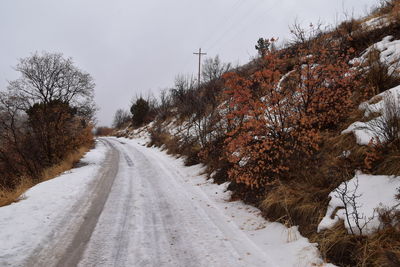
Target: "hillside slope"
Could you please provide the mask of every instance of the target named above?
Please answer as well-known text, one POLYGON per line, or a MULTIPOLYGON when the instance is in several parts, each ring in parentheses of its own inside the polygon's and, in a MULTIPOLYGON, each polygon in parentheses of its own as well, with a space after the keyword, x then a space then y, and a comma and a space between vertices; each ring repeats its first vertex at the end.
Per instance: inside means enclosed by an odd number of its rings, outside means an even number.
MULTIPOLYGON (((187 81, 179 83, 164 96, 146 121, 151 123, 143 127, 131 126, 118 132, 120 136, 149 138, 148 144, 162 147, 172 154, 184 155, 186 164, 191 165, 201 162, 207 166, 208 175, 217 183, 229 182, 228 189, 233 190, 232 199, 241 199, 260 208, 267 219, 284 223, 290 226, 298 226, 301 233, 318 244, 325 259, 341 266, 396 266, 400 265, 399 192, 400 169, 398 162, 400 155, 400 114, 398 88, 400 81, 400 3, 396 1, 388 1, 366 18, 347 21, 329 31, 322 31, 316 26, 311 25, 309 29, 296 29, 294 42, 278 50, 266 49, 263 57, 253 61, 246 65, 204 81, 199 88, 187 81)), ((264 40, 268 45, 275 40, 264 40)))

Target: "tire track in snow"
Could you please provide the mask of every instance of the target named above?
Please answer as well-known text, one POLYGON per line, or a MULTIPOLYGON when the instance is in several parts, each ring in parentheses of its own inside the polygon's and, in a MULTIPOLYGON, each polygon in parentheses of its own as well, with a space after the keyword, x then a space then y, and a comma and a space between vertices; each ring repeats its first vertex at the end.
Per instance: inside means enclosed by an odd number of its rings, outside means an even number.
POLYGON ((110 154, 104 166, 100 172, 100 178, 94 190, 91 195, 92 199, 87 213, 85 214, 83 222, 80 224, 79 228, 75 234, 73 239, 64 252, 55 266, 64 267, 76 266, 80 260, 88 242, 97 223, 99 217, 102 212, 115 179, 116 175, 118 172, 118 164, 116 164, 119 160, 119 152, 112 143, 103 139, 99 139, 111 148, 110 154))
POLYGON ((214 266, 247 266, 250 262, 250 266, 278 266, 251 241, 240 231, 236 225, 227 225, 224 215, 217 210, 211 214, 207 212, 193 200, 191 193, 196 194, 192 196, 200 197, 201 201, 210 201, 204 194, 198 194, 192 191, 188 191, 183 187, 181 174, 166 162, 156 153, 144 147, 128 145, 130 153, 139 167, 139 176, 151 185, 146 191, 152 191, 146 195, 146 200, 150 202, 154 201, 153 207, 147 210, 154 213, 158 211, 164 213, 162 226, 167 239, 176 243, 170 251, 175 257, 175 263, 167 266, 214 266), (248 259, 249 251, 255 255, 248 259), (230 241, 227 236, 236 237, 230 241), (207 249, 200 249, 203 245, 207 249), (218 257, 225 257, 224 261, 218 257))

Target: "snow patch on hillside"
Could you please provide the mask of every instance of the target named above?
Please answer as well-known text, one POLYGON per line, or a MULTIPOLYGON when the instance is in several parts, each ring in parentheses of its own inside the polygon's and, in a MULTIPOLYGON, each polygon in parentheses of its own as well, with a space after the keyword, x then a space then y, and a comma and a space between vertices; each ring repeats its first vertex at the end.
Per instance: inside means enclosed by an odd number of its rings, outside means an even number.
MULTIPOLYGON (((368 59, 369 55, 372 51, 376 50, 380 53, 379 58, 380 62, 388 67, 388 75, 399 75, 400 59, 400 40, 394 40, 393 41, 394 37, 389 35, 383 38, 382 41, 376 43, 367 48, 359 58, 356 58, 349 62, 352 64, 358 63, 362 66, 368 63, 368 59)), ((364 70, 366 71, 368 67, 365 67, 364 70)))
POLYGON ((373 139, 381 142, 385 142, 381 133, 382 129, 376 127, 386 114, 385 106, 388 102, 391 97, 394 100, 396 105, 399 106, 400 90, 400 86, 398 86, 393 88, 375 96, 368 101, 364 102, 359 105, 359 109, 363 111, 366 118, 372 114, 380 114, 380 116, 374 118, 366 122, 362 122, 358 121, 353 123, 346 129, 342 131, 342 135, 343 134, 353 133, 359 145, 368 145, 373 139))
POLYGON ((372 18, 368 20, 367 20, 361 24, 362 29, 365 30, 370 30, 382 28, 387 26, 390 25, 390 21, 388 17, 386 16, 380 16, 372 18))
POLYGON ((378 211, 383 208, 391 210, 399 208, 400 202, 395 197, 398 188, 400 188, 400 177, 377 175, 369 175, 357 172, 355 176, 350 180, 343 183, 329 195, 331 199, 325 216, 321 221, 318 227, 318 232, 332 228, 339 220, 343 220, 346 228, 349 233, 360 234, 371 234, 380 229, 381 225, 379 218, 378 211))

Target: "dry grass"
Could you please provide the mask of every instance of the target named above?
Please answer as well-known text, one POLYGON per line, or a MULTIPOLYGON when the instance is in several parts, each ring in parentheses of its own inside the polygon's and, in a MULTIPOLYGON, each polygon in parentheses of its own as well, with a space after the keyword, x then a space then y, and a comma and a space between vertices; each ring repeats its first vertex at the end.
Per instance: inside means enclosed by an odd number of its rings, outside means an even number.
POLYGON ((185 165, 188 166, 194 165, 200 163, 200 159, 199 154, 201 148, 196 142, 189 140, 183 140, 176 136, 171 135, 168 133, 161 131, 151 131, 150 129, 151 135, 151 141, 147 146, 155 146, 164 148, 168 154, 178 156, 185 156, 185 165))
POLYGON ((385 155, 382 161, 377 167, 376 173, 383 175, 391 175, 400 176, 400 163, 399 165, 400 159, 400 152, 398 151, 390 151, 389 153, 385 155))
POLYGON ((72 169, 79 161, 84 155, 84 154, 90 150, 90 148, 86 147, 82 147, 72 153, 69 154, 64 160, 57 164, 51 167, 44 170, 41 176, 41 181, 45 181, 53 178, 68 170, 72 169))
POLYGON ((316 233, 310 237, 311 242, 317 242, 319 245, 319 249, 322 255, 325 259, 329 259, 339 266, 358 266, 362 267, 371 266, 386 266, 391 267, 400 266, 400 232, 393 227, 388 227, 368 237, 357 236, 348 234, 342 221, 336 224, 333 228, 324 231, 320 233, 316 233))
MULTIPOLYGON (((289 179, 280 181, 271 186, 260 206, 266 217, 270 219, 279 221, 287 224, 298 225, 302 234, 309 236, 315 232, 319 222, 325 214, 327 205, 329 201, 328 196, 330 192, 345 180, 350 179, 354 174, 354 170, 364 168, 364 160, 367 147, 357 145, 353 134, 340 134, 340 130, 345 129, 349 123, 345 123, 336 131, 328 131, 322 134, 322 145, 314 160, 293 168, 289 179), (351 153, 342 153, 346 151, 351 153)), ((357 109, 349 118, 350 121, 358 120, 363 115, 357 109)))
POLYGON ((358 266, 400 266, 400 231, 390 227, 380 231, 369 237, 358 247, 357 254, 358 266))
POLYGON ((389 19, 391 19, 392 22, 398 22, 400 19, 400 2, 397 0, 382 0, 382 4, 380 8, 377 10, 376 15, 379 16, 387 15, 389 19))
POLYGON ((324 231, 320 233, 316 233, 310 236, 310 242, 315 242, 319 244, 319 249, 324 259, 328 259, 336 264, 340 266, 357 266, 357 259, 356 252, 362 238, 358 236, 350 235, 348 234, 343 222, 339 222, 332 228, 324 231))
POLYGON ((292 182, 287 184, 281 183, 268 192, 264 200, 261 202, 260 207, 266 217, 273 220, 278 221, 290 226, 295 225, 299 225, 299 228, 302 234, 307 235, 313 233, 316 229, 317 225, 324 215, 328 200, 326 196, 330 193, 329 189, 323 189, 309 183, 296 182, 292 182))
POLYGON ((12 204, 12 203, 17 202, 22 199, 23 199, 23 195, 27 190, 33 186, 33 183, 28 179, 21 179, 21 183, 13 190, 9 190, 2 188, 0 188, 0 207, 12 204))
MULTIPOLYGON (((44 170, 41 176, 38 180, 40 182, 52 179, 64 172, 73 168, 90 148, 87 147, 83 147, 68 155, 63 161, 56 165, 51 167, 44 170)), ((16 188, 12 190, 8 189, 0 188, 0 207, 8 205, 23 199, 23 194, 30 188, 36 184, 31 179, 27 178, 20 178, 20 183, 16 188)))

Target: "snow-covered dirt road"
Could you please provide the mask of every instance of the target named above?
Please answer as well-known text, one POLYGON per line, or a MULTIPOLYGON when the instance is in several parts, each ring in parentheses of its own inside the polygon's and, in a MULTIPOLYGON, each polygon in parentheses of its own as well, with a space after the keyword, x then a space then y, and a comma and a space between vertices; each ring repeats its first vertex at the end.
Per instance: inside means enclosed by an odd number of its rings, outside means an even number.
MULTIPOLYGON (((156 149, 143 146, 136 140, 109 138, 103 138, 97 143, 101 154, 107 154, 88 165, 99 166, 91 170, 78 189, 78 184, 72 182, 65 177, 56 178, 52 188, 58 188, 67 185, 67 191, 59 190, 59 198, 48 204, 52 210, 43 202, 42 210, 35 213, 35 203, 46 197, 29 191, 43 192, 50 181, 39 185, 28 191, 26 199, 7 207, 0 208, 0 242, 7 242, 0 245, 0 266, 199 266, 309 266, 322 264, 317 248, 300 235, 295 227, 289 229, 280 224, 267 222, 259 214, 258 210, 239 202, 227 202, 230 193, 225 191, 226 185, 215 185, 200 176, 201 166, 184 167, 181 159, 176 159, 156 149), (40 217, 27 222, 28 226, 18 222, 18 217, 27 218, 30 211, 30 216, 40 217), (17 221, 15 231, 25 231, 24 234, 13 232, 13 224, 17 221)), ((72 180, 77 178, 82 171, 72 170, 72 180)))

